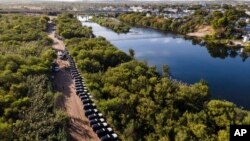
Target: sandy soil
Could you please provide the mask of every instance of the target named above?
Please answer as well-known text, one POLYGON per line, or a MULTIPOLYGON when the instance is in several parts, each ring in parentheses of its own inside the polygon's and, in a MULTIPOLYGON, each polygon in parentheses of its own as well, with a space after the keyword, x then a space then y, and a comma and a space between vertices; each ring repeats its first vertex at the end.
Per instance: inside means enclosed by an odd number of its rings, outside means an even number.
POLYGON ((245 46, 245 45, 242 40, 234 40, 230 41, 233 43, 231 45, 229 44, 226 46, 233 47, 238 45, 239 46, 245 46))
POLYGON ((205 25, 197 27, 197 31, 192 33, 189 33, 186 35, 190 36, 201 37, 205 37, 207 35, 212 35, 214 31, 211 26, 206 26, 205 25))
MULTIPOLYGON (((66 64, 70 64, 68 63, 70 62, 58 59, 57 59, 56 63, 58 63, 60 70, 55 74, 54 85, 56 89, 57 90, 63 93, 64 97, 64 98, 59 104, 60 107, 66 111, 71 120, 70 122, 69 133, 71 137, 70 141, 71 140, 76 141, 99 141, 98 137, 89 125, 88 118, 84 115, 84 111, 82 103, 80 99, 76 94, 74 87, 74 84, 70 74, 69 70, 65 69, 66 64)), ((55 32, 50 29, 49 31, 49 35, 48 35, 54 42, 53 48, 57 49, 58 50, 64 50, 65 48, 63 41, 59 40, 58 39, 54 37, 55 32)))

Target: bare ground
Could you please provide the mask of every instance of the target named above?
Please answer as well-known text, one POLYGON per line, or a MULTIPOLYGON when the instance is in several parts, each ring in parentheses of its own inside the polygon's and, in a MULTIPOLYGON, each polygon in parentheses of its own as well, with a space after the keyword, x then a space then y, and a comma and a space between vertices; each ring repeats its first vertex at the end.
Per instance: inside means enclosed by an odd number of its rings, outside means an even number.
POLYGON ((205 37, 207 35, 212 35, 214 31, 212 27, 211 26, 207 26, 203 25, 198 27, 197 26, 197 31, 195 32, 190 33, 186 34, 189 36, 200 37, 205 37))
MULTIPOLYGON (((88 118, 84 115, 84 111, 82 103, 80 99, 76 94, 74 87, 74 84, 70 74, 69 70, 65 69, 66 64, 70 64, 68 63, 70 62, 58 59, 57 58, 57 63, 58 63, 60 70, 55 74, 54 83, 55 89, 63 93, 64 98, 63 99, 59 104, 58 106, 64 110, 65 110, 68 115, 70 118, 70 126, 68 130, 70 135, 70 140, 77 141, 99 141, 98 137, 89 125, 88 118)), ((54 37, 55 33, 54 31, 49 30, 49 36, 54 42, 53 48, 57 50, 65 50, 65 46, 63 42, 54 37)))

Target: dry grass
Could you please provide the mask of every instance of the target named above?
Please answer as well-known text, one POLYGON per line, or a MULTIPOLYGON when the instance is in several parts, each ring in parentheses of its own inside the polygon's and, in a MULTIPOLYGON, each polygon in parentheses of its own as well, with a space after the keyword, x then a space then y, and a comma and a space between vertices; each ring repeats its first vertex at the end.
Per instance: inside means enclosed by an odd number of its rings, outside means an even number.
POLYGON ((214 29, 210 26, 206 25, 201 25, 196 28, 197 29, 196 32, 189 33, 186 35, 190 36, 201 37, 205 37, 207 35, 212 35, 214 33, 214 29))

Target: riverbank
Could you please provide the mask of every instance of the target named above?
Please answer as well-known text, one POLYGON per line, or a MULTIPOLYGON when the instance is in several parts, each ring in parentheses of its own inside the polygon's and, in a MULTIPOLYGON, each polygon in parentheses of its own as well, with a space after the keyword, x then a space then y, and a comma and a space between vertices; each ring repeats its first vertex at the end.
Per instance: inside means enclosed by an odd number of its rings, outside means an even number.
POLYGON ((232 48, 243 48, 247 46, 247 43, 245 43, 241 40, 231 39, 212 39, 211 37, 215 31, 213 30, 211 26, 202 26, 198 28, 197 31, 191 33, 187 33, 186 36, 198 38, 202 43, 213 44, 221 45, 232 48))
MULTIPOLYGON (((246 46, 246 44, 242 42, 244 41, 232 39, 235 38, 240 38, 231 36, 235 33, 231 33, 233 29, 224 27, 222 25, 218 26, 216 22, 214 24, 215 19, 211 19, 213 22, 207 23, 209 22, 201 18, 201 17, 205 15, 200 15, 200 13, 198 12, 192 16, 195 16, 181 19, 168 19, 158 16, 149 16, 149 17, 142 13, 130 13, 122 14, 117 18, 120 20, 126 23, 133 25, 152 28, 155 29, 162 31, 167 31, 177 33, 186 36, 198 38, 202 43, 202 44, 206 43, 207 44, 216 44, 219 46, 221 46, 233 48, 241 48, 246 46), (231 30, 229 31, 225 31, 229 29, 231 30)), ((235 15, 239 14, 236 11, 235 15)), ((231 23, 235 23, 233 22, 231 21, 231 23)), ((211 15, 213 14, 212 12, 211 15)))
POLYGON ((197 30, 195 32, 191 32, 186 34, 187 36, 196 37, 202 38, 206 36, 210 36, 215 32, 213 28, 212 27, 207 25, 205 25, 197 27, 197 30))
MULTIPOLYGON (((183 137, 187 140, 191 138, 197 138, 204 141, 208 137, 213 140, 217 140, 223 137, 226 141, 229 137, 229 126, 230 122, 238 122, 238 118, 229 118, 225 116, 235 111, 237 116, 243 112, 250 116, 249 112, 240 109, 230 102, 218 100, 211 100, 208 93, 208 86, 203 82, 196 83, 192 85, 186 85, 176 82, 171 81, 168 77, 164 77, 160 76, 155 67, 150 67, 146 64, 136 60, 120 51, 104 38, 77 38, 67 40, 67 47, 77 63, 79 69, 83 75, 90 90, 96 99, 97 106, 108 118, 109 123, 115 128, 123 140, 152 140, 171 139, 168 135, 170 131, 161 129, 171 128, 171 138, 175 140, 179 139, 180 126, 181 130, 186 129, 187 133, 183 137), (202 136, 196 135, 201 130, 194 130, 190 125, 201 125, 213 133, 204 131, 202 136), (191 117, 203 117, 203 119, 197 120, 187 120, 191 117), (233 109, 231 112, 225 109, 233 109), (223 123, 221 120, 223 115, 223 123)), ((101 32, 99 27, 96 32, 102 33, 108 36, 112 39, 112 37, 105 32, 101 32)), ((147 39, 141 42, 149 41, 156 42, 147 39)), ((246 121, 245 118, 239 122, 246 121)), ((115 36, 124 36, 120 35, 115 34, 115 36)), ((140 44, 135 44, 139 46, 140 44)))
POLYGON ((159 71, 161 70, 163 65, 168 64, 170 68, 172 76, 176 79, 191 84, 203 79, 209 84, 211 93, 213 98, 217 98, 224 99, 235 102, 237 105, 242 106, 248 109, 250 108, 248 100, 243 97, 248 97, 249 86, 250 82, 246 76, 249 75, 250 63, 248 59, 249 54, 245 54, 242 49, 226 47, 222 46, 218 47, 212 44, 208 45, 202 44, 200 39, 193 37, 189 37, 167 32, 161 32, 161 31, 149 28, 141 28, 135 27, 131 28, 131 32, 127 34, 118 34, 110 30, 95 23, 85 22, 83 25, 92 27, 93 32, 97 37, 100 36, 104 37, 121 50, 128 53, 129 49, 133 49, 135 53, 135 58, 141 61, 145 61, 151 66, 156 66, 159 71), (237 89, 241 89, 240 94, 242 98, 240 98, 234 93, 239 93, 237 89), (230 80, 226 74, 231 75, 230 80), (227 80, 226 84, 223 80, 227 80))
POLYGON ((90 20, 93 22, 95 22, 112 30, 117 33, 128 33, 130 28, 129 26, 125 24, 114 18, 108 18, 98 17, 94 17, 94 18, 90 20))

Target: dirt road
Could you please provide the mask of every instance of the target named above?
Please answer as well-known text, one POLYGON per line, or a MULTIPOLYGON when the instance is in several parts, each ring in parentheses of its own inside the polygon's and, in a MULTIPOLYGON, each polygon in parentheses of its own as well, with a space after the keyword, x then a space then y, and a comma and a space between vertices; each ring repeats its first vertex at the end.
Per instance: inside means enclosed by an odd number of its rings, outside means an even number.
MULTIPOLYGON (((65 69, 65 65, 70 63, 67 61, 57 59, 57 62, 59 66, 60 70, 55 74, 54 85, 56 89, 57 90, 63 93, 64 97, 64 99, 59 105, 60 107, 66 111, 71 120, 70 122, 69 133, 71 137, 71 139, 69 140, 82 141, 99 141, 98 137, 89 125, 87 117, 84 115, 84 111, 82 103, 80 99, 76 94, 74 87, 74 84, 69 71, 65 69)), ((52 27, 50 27, 49 32, 48 30, 49 34, 48 36, 54 41, 53 49, 54 48, 58 50, 65 50, 65 46, 63 42, 54 37, 55 33, 56 32, 52 31, 52 27)))

